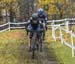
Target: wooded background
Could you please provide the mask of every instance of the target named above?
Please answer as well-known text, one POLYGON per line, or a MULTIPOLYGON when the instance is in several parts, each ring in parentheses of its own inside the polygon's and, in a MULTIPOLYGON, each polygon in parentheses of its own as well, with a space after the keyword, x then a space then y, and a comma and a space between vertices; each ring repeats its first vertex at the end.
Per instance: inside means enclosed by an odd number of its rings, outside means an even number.
POLYGON ((57 19, 70 18, 74 18, 75 16, 75 0, 0 0, 0 23, 4 23, 10 21, 10 22, 14 22, 15 20, 15 22, 20 21, 27 21, 33 12, 34 12, 39 8, 43 8, 47 14, 48 15, 48 19, 57 19))

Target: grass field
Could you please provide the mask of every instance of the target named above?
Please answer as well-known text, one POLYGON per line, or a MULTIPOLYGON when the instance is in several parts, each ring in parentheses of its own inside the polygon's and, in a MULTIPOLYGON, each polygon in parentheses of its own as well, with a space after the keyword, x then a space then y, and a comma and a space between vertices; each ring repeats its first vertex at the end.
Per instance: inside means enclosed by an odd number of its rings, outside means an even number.
POLYGON ((38 52, 41 54, 39 55, 37 51, 36 58, 37 59, 32 60, 34 59, 31 59, 31 54, 28 50, 28 44, 29 40, 26 34, 25 30, 12 30, 9 32, 10 31, 6 31, 2 33, 0 33, 0 64, 75 64, 75 56, 73 59, 71 56, 71 49, 70 48, 66 46, 61 44, 60 39, 57 40, 57 42, 54 42, 53 38, 52 40, 51 30, 49 29, 46 33, 46 39, 44 43, 44 47, 45 47, 42 53, 38 52))

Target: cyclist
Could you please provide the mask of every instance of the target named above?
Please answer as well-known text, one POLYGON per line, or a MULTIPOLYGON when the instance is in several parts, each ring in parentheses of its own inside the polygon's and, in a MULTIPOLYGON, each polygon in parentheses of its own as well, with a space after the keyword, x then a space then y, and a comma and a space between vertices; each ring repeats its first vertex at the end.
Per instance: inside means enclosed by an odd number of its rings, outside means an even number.
MULTIPOLYGON (((45 14, 43 9, 41 7, 40 10, 39 8, 37 12, 38 14, 38 18, 40 22, 44 25, 46 31, 47 29, 47 15, 45 14)), ((45 36, 45 30, 43 33, 43 40, 45 36)))
MULTIPOLYGON (((39 45, 40 38, 41 36, 41 31, 40 33, 41 29, 43 31, 44 30, 43 25, 40 24, 38 18, 38 14, 37 13, 33 13, 32 15, 32 19, 29 20, 29 23, 27 29, 28 31, 37 30, 37 44, 39 45)), ((33 34, 33 32, 30 32, 30 36, 29 34, 30 38, 29 50, 31 51, 31 45, 33 34)))

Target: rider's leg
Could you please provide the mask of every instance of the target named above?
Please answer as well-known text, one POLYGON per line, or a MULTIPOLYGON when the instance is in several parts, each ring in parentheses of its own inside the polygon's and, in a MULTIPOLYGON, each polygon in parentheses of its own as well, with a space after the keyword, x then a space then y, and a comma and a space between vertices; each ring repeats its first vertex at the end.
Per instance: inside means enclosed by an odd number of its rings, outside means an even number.
POLYGON ((40 33, 37 33, 37 40, 36 38, 37 44, 37 49, 39 49, 40 41, 40 35, 41 37, 40 33))
POLYGON ((47 29, 47 25, 45 25, 45 28, 43 32, 43 39, 44 41, 45 37, 47 29))
POLYGON ((45 30, 43 33, 43 41, 45 38, 45 30))
POLYGON ((29 48, 30 52, 31 50, 31 45, 33 34, 34 33, 30 33, 29 37, 30 36, 29 48))
POLYGON ((43 39, 44 41, 45 37, 46 25, 47 24, 43 23, 43 30, 44 28, 43 35, 43 39))

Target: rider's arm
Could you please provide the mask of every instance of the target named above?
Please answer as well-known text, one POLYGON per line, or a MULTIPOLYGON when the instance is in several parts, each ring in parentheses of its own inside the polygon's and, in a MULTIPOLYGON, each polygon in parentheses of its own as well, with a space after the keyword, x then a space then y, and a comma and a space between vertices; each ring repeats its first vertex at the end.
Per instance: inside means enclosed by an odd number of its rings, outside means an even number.
POLYGON ((30 24, 29 24, 26 29, 29 31, 32 29, 30 24))
POLYGON ((29 17, 31 18, 27 21, 26 25, 27 27, 30 23, 32 19, 32 17, 29 17))

